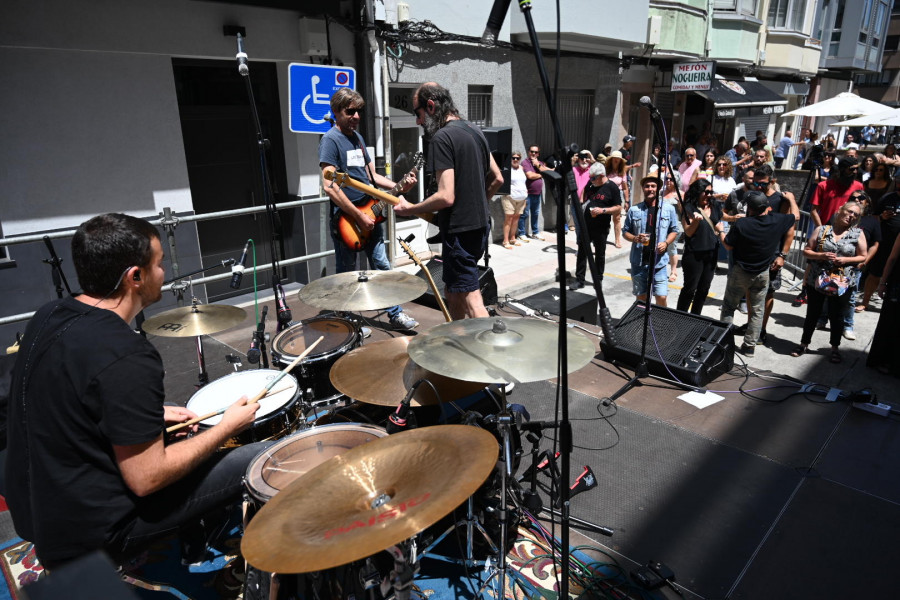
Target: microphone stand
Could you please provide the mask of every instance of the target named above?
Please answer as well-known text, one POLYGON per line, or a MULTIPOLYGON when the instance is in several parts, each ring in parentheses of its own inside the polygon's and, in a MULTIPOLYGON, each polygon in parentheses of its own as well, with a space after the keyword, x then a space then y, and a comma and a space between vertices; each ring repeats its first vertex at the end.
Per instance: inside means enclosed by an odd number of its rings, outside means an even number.
MULTIPOLYGON (((272 142, 263 136, 262 128, 249 73, 249 67, 243 45, 243 36, 237 32, 238 53, 236 57, 238 61, 238 71, 245 83, 252 117, 256 131, 261 177, 262 194, 270 224, 270 229, 272 277, 271 283, 274 296, 278 299, 280 290, 281 271, 279 263, 279 256, 283 234, 282 223, 275 207, 275 203, 269 171, 267 157, 272 142)), ((280 332, 289 327, 290 319, 284 319, 279 310, 276 331, 280 332)))
MULTIPOLYGON (((573 447, 571 423, 569 419, 568 393, 567 324, 565 316, 567 312, 565 269, 565 245, 564 240, 565 202, 563 197, 557 207, 557 246, 559 277, 560 313, 558 343, 560 398, 561 409, 558 438, 560 443, 561 462, 559 490, 561 525, 561 563, 560 598, 568 598, 570 561, 569 549, 570 529, 570 499, 569 490, 571 454, 573 447)), ((575 153, 565 143, 556 108, 531 12, 531 0, 520 0, 519 5, 525 20, 555 135, 558 155, 562 162, 560 173, 545 170, 542 174, 552 178, 567 179, 562 177, 571 171, 571 156, 575 153)), ((615 344, 611 317, 601 289, 599 274, 592 253, 588 250, 587 257, 599 306, 601 327, 605 338, 615 344)), ((580 230, 579 243, 587 243, 586 249, 591 247, 582 210, 575 210, 576 216, 579 220, 580 230)), ((580 205, 573 179, 569 183, 569 192, 576 206, 580 205)), ((503 583, 501 579, 500 595, 504 594, 503 583)), ((505 563, 505 555, 499 558, 505 563)))
MULTIPOLYGON (((662 182, 662 190, 658 190, 655 206, 649 208, 653 226, 650 232, 649 246, 652 250, 652 260, 647 275, 647 295, 644 306, 642 339, 640 359, 632 377, 618 390, 610 396, 602 400, 603 406, 608 406, 632 388, 641 384, 641 379, 649 377, 683 389, 701 392, 706 390, 681 382, 650 374, 646 358, 646 351, 650 324, 652 285, 657 264, 661 256, 656 250, 659 224, 658 215, 662 201, 662 194, 666 187, 667 171, 659 178, 662 182)), ((659 112, 650 105, 650 114, 656 135, 664 141, 667 169, 672 168, 668 163, 669 149, 668 138, 664 123, 659 112)), ((686 214, 680 188, 677 184, 675 188, 679 204, 682 209, 682 215, 686 214)), ((607 342, 613 348, 616 344, 607 342)))
POLYGON ((63 299, 63 285, 70 296, 72 295, 72 291, 61 267, 62 261, 55 252, 51 237, 44 235, 43 240, 48 249, 51 258, 41 261, 52 267, 51 276, 59 299, 63 299))

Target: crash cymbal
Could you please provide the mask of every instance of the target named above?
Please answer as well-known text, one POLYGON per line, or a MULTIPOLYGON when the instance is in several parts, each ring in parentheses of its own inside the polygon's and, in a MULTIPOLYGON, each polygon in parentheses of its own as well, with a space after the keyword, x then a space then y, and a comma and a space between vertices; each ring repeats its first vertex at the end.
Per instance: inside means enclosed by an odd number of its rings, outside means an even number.
POLYGON ((370 343, 353 350, 336 361, 330 372, 330 380, 337 390, 349 397, 364 403, 383 406, 396 406, 406 395, 416 382, 426 378, 438 389, 439 397, 427 383, 419 385, 412 399, 411 406, 427 406, 457 400, 474 393, 485 387, 486 383, 462 381, 427 371, 414 363, 406 353, 411 337, 399 337, 370 343), (377 379, 377 385, 372 384, 377 379))
POLYGON ((246 316, 246 312, 242 308, 226 305, 218 305, 202 304, 172 309, 156 315, 145 320, 141 326, 146 333, 165 337, 191 337, 214 333, 228 329, 242 322, 246 316))
MULTIPOLYGON (((557 348, 558 324, 537 319, 485 317, 461 320, 440 324, 417 336, 411 341, 408 350, 410 358, 418 365, 432 372, 462 380, 494 383, 527 382, 557 377, 557 348)), ((567 327, 568 372, 576 371, 588 363, 595 355, 595 345, 587 337, 567 327)))
POLYGON ((266 572, 295 573, 325 570, 373 555, 416 534, 433 524, 463 502, 486 480, 498 458, 499 443, 489 432, 473 426, 459 425, 442 425, 406 431, 371 441, 332 458, 309 471, 279 492, 251 520, 241 542, 241 553, 251 565, 266 572))
POLYGON ((341 311, 355 311, 376 310, 400 304, 416 299, 426 291, 427 283, 419 277, 400 271, 354 271, 323 277, 308 284, 299 291, 298 296, 301 301, 313 307, 341 311))

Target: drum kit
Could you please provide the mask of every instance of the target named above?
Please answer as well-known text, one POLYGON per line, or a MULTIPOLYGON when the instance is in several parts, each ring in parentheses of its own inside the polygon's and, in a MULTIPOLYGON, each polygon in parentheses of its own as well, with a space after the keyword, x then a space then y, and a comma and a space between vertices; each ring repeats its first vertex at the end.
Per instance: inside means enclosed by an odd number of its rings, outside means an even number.
MULTIPOLYGON (((297 365, 262 399, 254 426, 228 442, 229 447, 263 440, 276 440, 251 462, 245 476, 245 525, 240 549, 249 566, 244 597, 287 598, 290 594, 339 597, 359 596, 409 598, 421 558, 439 559, 468 567, 483 566, 489 574, 481 592, 494 580, 502 591, 506 587, 511 505, 518 506, 513 489, 520 415, 509 409, 503 384, 536 381, 556 377, 557 324, 528 318, 479 318, 440 324, 418 335, 363 344, 359 326, 343 314, 306 319, 280 332, 272 343, 273 366, 297 365), (391 428, 390 408, 453 408, 460 424, 420 423, 420 428, 391 428), (499 522, 499 539, 493 539, 484 528, 477 497, 493 496, 500 508, 490 511, 499 522), (437 545, 457 527, 465 531, 465 556, 439 556, 437 545), (468 397, 492 400, 498 412, 485 419, 458 406, 468 397), (458 507, 467 515, 441 534, 433 530, 458 507), (476 558, 472 547, 476 531, 486 539, 489 556, 476 558)), ((313 307, 337 311, 375 310, 415 299, 425 291, 422 279, 397 271, 364 271, 327 276, 303 287, 299 298, 313 307)), ((186 337, 215 333, 241 322, 240 309, 196 304, 169 311, 146 320, 143 327, 153 334, 186 337)), ((241 395, 251 395, 280 374, 275 368, 235 372, 198 389, 186 406, 197 414, 219 412, 241 395)), ((595 356, 594 343, 571 328, 567 331, 569 371, 580 369, 595 356)), ((217 415, 200 422, 200 428, 213 427, 221 417, 217 415)))

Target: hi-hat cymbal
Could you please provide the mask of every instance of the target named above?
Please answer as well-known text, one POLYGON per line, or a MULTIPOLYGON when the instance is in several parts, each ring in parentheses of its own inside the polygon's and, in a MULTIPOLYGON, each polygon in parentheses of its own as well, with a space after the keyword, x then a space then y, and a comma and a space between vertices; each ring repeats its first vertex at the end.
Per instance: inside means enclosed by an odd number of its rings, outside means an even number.
POLYGON ((303 475, 277 494, 251 520, 241 542, 241 553, 251 565, 266 572, 297 573, 324 570, 365 558, 409 538, 433 524, 463 502, 486 480, 497 460, 499 447, 496 439, 484 429, 462 425, 442 425, 407 431, 371 441, 332 458, 303 475))
POLYGON ((299 299, 308 305, 318 308, 342 311, 355 311, 376 310, 400 304, 416 299, 426 291, 427 283, 419 277, 400 271, 355 271, 327 276, 307 284, 298 293, 299 299))
POLYGON ((407 350, 411 337, 399 337, 370 343, 353 350, 336 361, 330 372, 330 380, 337 390, 349 397, 364 403, 385 406, 396 406, 406 395, 413 385, 425 378, 438 389, 439 397, 427 383, 418 386, 411 402, 411 406, 424 406, 453 401, 474 393, 485 387, 486 383, 462 381, 427 371, 410 360, 407 350), (373 385, 373 380, 377 380, 377 385, 373 385))
POLYGON ((191 337, 214 333, 228 329, 242 322, 246 318, 246 313, 242 308, 226 305, 211 305, 207 304, 175 308, 153 316, 145 320, 141 326, 146 333, 165 337, 191 337))
MULTIPOLYGON (((432 372, 462 380, 494 383, 527 382, 557 377, 558 324, 537 319, 485 317, 461 320, 440 324, 417 336, 411 341, 408 350, 410 358, 418 365, 432 372)), ((588 363, 596 354, 594 343, 586 337, 567 327, 568 372, 576 371, 588 363)))

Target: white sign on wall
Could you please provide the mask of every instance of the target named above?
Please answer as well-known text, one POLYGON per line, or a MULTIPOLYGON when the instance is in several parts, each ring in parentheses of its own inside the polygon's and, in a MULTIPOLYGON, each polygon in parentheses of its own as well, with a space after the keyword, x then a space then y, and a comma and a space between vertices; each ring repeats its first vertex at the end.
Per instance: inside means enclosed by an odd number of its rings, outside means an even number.
POLYGON ((704 91, 710 89, 715 75, 715 61, 705 62, 679 63, 673 65, 671 91, 704 91))

